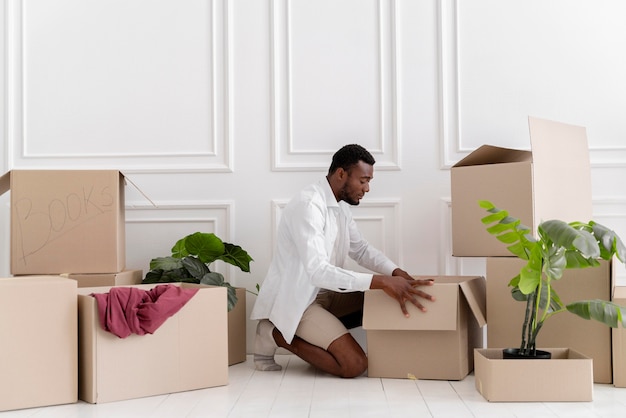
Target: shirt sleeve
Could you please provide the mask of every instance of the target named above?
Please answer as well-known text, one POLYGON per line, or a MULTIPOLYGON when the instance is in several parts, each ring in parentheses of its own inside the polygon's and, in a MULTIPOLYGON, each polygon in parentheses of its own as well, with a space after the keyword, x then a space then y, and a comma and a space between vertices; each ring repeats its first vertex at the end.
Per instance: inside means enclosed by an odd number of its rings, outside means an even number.
POLYGON ((362 236, 354 220, 350 216, 348 226, 350 242, 349 257, 356 261, 360 265, 372 271, 385 275, 391 275, 398 266, 393 262, 381 251, 369 244, 362 236))

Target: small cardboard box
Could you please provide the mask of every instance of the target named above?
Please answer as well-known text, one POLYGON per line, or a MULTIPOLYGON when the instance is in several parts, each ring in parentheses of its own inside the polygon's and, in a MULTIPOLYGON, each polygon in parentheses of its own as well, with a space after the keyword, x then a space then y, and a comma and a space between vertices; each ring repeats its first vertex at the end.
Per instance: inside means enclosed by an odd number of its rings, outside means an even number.
POLYGON ((247 317, 246 312, 246 288, 236 288, 236 293, 238 301, 234 308, 228 313, 228 364, 231 365, 246 361, 247 348, 246 345, 246 322, 247 317))
POLYGON ((421 288, 436 298, 435 302, 423 301, 429 312, 423 313, 410 303, 406 304, 410 317, 406 318, 395 300, 381 290, 371 290, 365 292, 363 327, 366 331, 369 377, 432 379, 449 380, 461 380, 473 370, 473 349, 483 346, 482 328, 485 324, 485 281, 483 277, 463 276, 429 276, 435 280, 435 285, 421 288))
POLYGON ((516 359, 506 360, 502 358, 502 349, 475 349, 475 385, 478 392, 482 394, 485 399, 491 402, 544 402, 593 401, 593 386, 592 359, 572 349, 562 348, 541 348, 552 353, 552 358, 547 360, 528 360, 516 359))
MULTIPOLYGON (((626 330, 620 324, 620 327, 612 329, 613 382, 614 386, 622 388, 626 387, 626 330)), ((620 286, 614 288, 613 295, 613 302, 619 305, 626 307, 626 287, 620 286)))
MULTIPOLYGON (((199 287, 199 291, 175 314, 166 320, 154 333, 141 336, 134 334, 122 339, 102 329, 99 322, 97 304, 91 293, 105 293, 110 289, 103 287, 78 289, 79 337, 79 398, 90 403, 100 403, 184 391, 224 385, 228 384, 228 350, 226 289, 222 287, 212 287, 182 283, 181 287, 199 287)), ((147 290, 157 285, 131 286, 147 290)))
POLYGON ((17 278, 0 278, 0 411, 72 403, 77 402, 77 383, 78 379, 77 362, 76 282, 57 276, 28 276, 17 278))
POLYGON ((77 274, 72 274, 62 275, 71 279, 76 280, 79 288, 86 287, 113 286, 136 285, 141 283, 143 279, 143 272, 140 268, 139 270, 127 270, 116 273, 99 273, 77 274))
POLYGON ((125 270, 124 176, 118 170, 13 170, 0 177, 0 195, 11 189, 11 247, 11 274, 16 275, 79 273, 111 273, 125 270))
MULTIPOLYGON (((487 261, 486 273, 487 285, 487 347, 518 347, 521 341, 522 326, 526 303, 513 300, 508 282, 519 273, 521 268, 525 265, 525 261, 514 257, 489 257, 487 261)), ((594 320, 586 320, 568 312, 562 312, 550 318, 546 321, 537 338, 537 346, 550 347, 564 347, 571 348, 593 359, 593 376, 596 383, 612 383, 611 346, 611 328, 594 320)), ((579 269, 567 269, 560 280, 552 283, 563 303, 568 303, 581 300, 596 299, 610 300, 612 291, 613 279, 612 263, 603 261, 599 267, 579 269)))
POLYGON ((506 246, 488 233, 480 220, 489 213, 477 205, 479 200, 490 200, 496 207, 506 210, 534 231, 541 221, 558 218, 567 221, 588 221, 592 214, 591 174, 586 132, 585 128, 530 117, 529 122, 532 151, 517 150, 485 145, 479 148, 453 166, 451 170, 451 206, 453 249, 453 256, 511 256, 506 246), (554 186, 558 184, 558 193, 554 192, 554 186))

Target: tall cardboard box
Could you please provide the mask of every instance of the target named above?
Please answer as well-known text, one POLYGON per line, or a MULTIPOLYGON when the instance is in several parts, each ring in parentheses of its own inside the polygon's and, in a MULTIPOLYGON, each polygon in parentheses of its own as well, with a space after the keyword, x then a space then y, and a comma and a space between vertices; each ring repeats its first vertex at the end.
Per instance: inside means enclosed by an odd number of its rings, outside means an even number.
POLYGON ((588 221, 592 216, 591 175, 586 128, 529 117, 531 151, 517 150, 486 145, 479 148, 453 166, 451 170, 451 205, 453 249, 453 256, 510 256, 506 246, 488 233, 481 220, 488 213, 478 205, 478 200, 490 200, 497 208, 504 209, 534 231, 540 222, 551 219, 560 219, 566 221, 588 221), (558 193, 554 192, 554 186, 558 184, 558 193))
POLYGON ((29 276, 17 278, 0 278, 0 411, 72 403, 77 402, 77 383, 78 379, 77 362, 76 282, 57 276, 29 276))
POLYGON ((125 261, 124 177, 118 170, 13 170, 0 177, 0 195, 11 189, 11 247, 11 274, 16 275, 79 273, 112 273, 124 270, 125 261))
MULTIPOLYGON (((612 342, 613 376, 613 386, 622 388, 626 387, 626 330, 620 324, 619 328, 612 329, 612 342)), ((613 302, 621 306, 626 307, 626 287, 620 286, 614 288, 613 295, 613 302)))
POLYGON ((113 286, 136 285, 141 284, 143 277, 143 271, 139 269, 137 270, 126 270, 116 273, 97 273, 79 274, 73 273, 62 276, 76 280, 78 288, 86 287, 113 286))
MULTIPOLYGON (((123 339, 102 329, 98 319, 97 303, 90 293, 105 293, 110 289, 103 287, 78 289, 79 346, 79 398, 90 403, 101 403, 148 396, 226 385, 228 380, 227 299, 225 288, 181 283, 181 287, 198 287, 199 291, 175 314, 166 320, 153 334, 139 335, 133 334, 123 339)), ((137 285, 141 289, 150 289, 157 285, 137 285)))
POLYGON ((552 357, 548 360, 524 359, 502 359, 502 348, 497 349, 475 349, 475 386, 478 392, 482 394, 485 399, 491 402, 552 402, 593 401, 592 364, 593 360, 581 353, 567 348, 541 348, 552 353, 552 357))
POLYGON ((423 313, 410 303, 406 304, 410 317, 406 318, 395 300, 381 290, 372 290, 365 292, 363 327, 366 331, 369 377, 434 379, 445 380, 461 380, 473 370, 473 349, 483 346, 482 328, 485 324, 485 281, 483 277, 463 276, 431 276, 436 284, 422 289, 436 298, 435 302, 423 301, 429 312, 423 313))
MULTIPOLYGON (((513 299, 510 292, 509 281, 518 274, 521 268, 525 265, 525 261, 514 257, 489 257, 486 262, 487 302, 487 347, 492 348, 514 348, 519 346, 526 304, 513 299)), ((554 347, 571 348, 593 359, 593 378, 596 383, 612 383, 611 346, 611 328, 596 321, 586 320, 568 312, 562 312, 548 319, 539 333, 537 340, 537 347, 554 347)), ((612 266, 610 262, 602 261, 600 267, 579 269, 567 269, 560 280, 553 282, 553 286, 564 303, 590 299, 610 300, 613 286, 612 266)))

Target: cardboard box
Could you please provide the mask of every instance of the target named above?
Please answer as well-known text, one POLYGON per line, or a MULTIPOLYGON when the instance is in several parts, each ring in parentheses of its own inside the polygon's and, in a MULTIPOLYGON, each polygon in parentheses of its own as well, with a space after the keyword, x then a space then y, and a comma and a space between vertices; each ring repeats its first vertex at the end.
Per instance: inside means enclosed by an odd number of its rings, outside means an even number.
POLYGON ((231 365, 246 361, 247 350, 246 343, 246 325, 247 321, 246 308, 246 288, 236 288, 236 293, 238 301, 234 308, 228 313, 228 364, 231 365))
POLYGON ((423 313, 410 303, 406 305, 410 314, 409 318, 404 317, 398 303, 381 290, 371 290, 365 292, 363 327, 366 331, 369 377, 461 380, 473 370, 473 349, 483 346, 482 328, 485 324, 485 281, 483 277, 461 276, 429 276, 436 280, 432 287, 424 287, 423 290, 436 297, 436 302, 423 301, 429 312, 423 313))
POLYGON ((76 282, 57 276, 29 276, 17 278, 0 278, 0 411, 72 403, 77 402, 77 383, 78 379, 77 362, 76 282))
MULTIPOLYGON (((613 386, 622 388, 626 387, 626 330, 620 324, 620 327, 612 329, 612 348, 613 370, 613 386)), ((626 307, 626 287, 620 286, 614 288, 612 301, 619 305, 626 307)))
MULTIPOLYGON (((200 287, 199 291, 181 310, 167 320, 154 333, 141 336, 134 334, 122 339, 102 329, 99 324, 96 300, 89 294, 108 292, 108 288, 103 287, 78 289, 79 325, 79 398, 90 403, 100 403, 184 391, 224 385, 228 383, 227 312, 226 289, 222 287, 212 287, 182 283, 181 287, 200 287)), ((150 289, 157 285, 137 285, 142 289, 150 289)))
POLYGON ((124 270, 125 263, 124 177, 118 170, 13 170, 0 177, 0 195, 11 189, 11 273, 15 275, 77 273, 112 273, 124 270))
MULTIPOLYGON (((509 281, 518 274, 525 261, 514 257, 495 257, 487 259, 486 277, 487 285, 487 346, 496 348, 500 347, 509 348, 519 347, 526 304, 513 299, 510 292, 509 281)), ((537 346, 550 347, 564 347, 571 348, 593 359, 593 376, 596 383, 612 383, 611 348, 611 328, 594 320, 586 320, 568 312, 562 312, 550 318, 546 321, 537 338, 537 346)), ((590 299, 610 300, 613 282, 611 262, 601 262, 600 267, 579 269, 567 269, 560 280, 553 282, 553 286, 564 303, 590 299)))
POLYGON ((565 348, 541 348, 552 353, 552 358, 548 360, 522 360, 518 359, 508 360, 502 359, 502 348, 492 349, 475 349, 475 385, 478 392, 482 394, 485 399, 491 402, 540 402, 593 401, 592 359, 574 350, 565 348))
POLYGON ((127 270, 116 273, 100 273, 78 274, 68 274, 63 276, 77 281, 78 288, 87 287, 112 286, 136 285, 141 283, 143 279, 143 272, 140 268, 139 270, 127 270))
POLYGON ((530 117, 529 122, 532 151, 517 150, 485 145, 479 148, 453 166, 451 170, 451 205, 453 249, 453 256, 511 256, 505 245, 489 234, 480 219, 489 214, 477 204, 479 200, 490 200, 496 207, 506 210, 534 231, 540 222, 551 219, 561 219, 565 221, 588 221, 592 216, 591 174, 588 148, 585 128, 530 117), (558 184, 558 193, 554 193, 554 184, 558 184))

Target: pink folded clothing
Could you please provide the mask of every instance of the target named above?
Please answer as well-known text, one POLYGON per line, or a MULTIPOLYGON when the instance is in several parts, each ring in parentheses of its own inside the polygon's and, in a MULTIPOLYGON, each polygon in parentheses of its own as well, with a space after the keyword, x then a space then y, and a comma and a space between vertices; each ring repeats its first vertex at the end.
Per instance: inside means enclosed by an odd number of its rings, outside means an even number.
POLYGON ((97 301, 100 325, 103 329, 112 333, 121 338, 125 338, 133 333, 139 335, 152 334, 171 316, 178 312, 196 293, 199 288, 185 288, 167 284, 157 286, 149 290, 145 290, 132 287, 113 287, 106 293, 91 294, 97 301))

